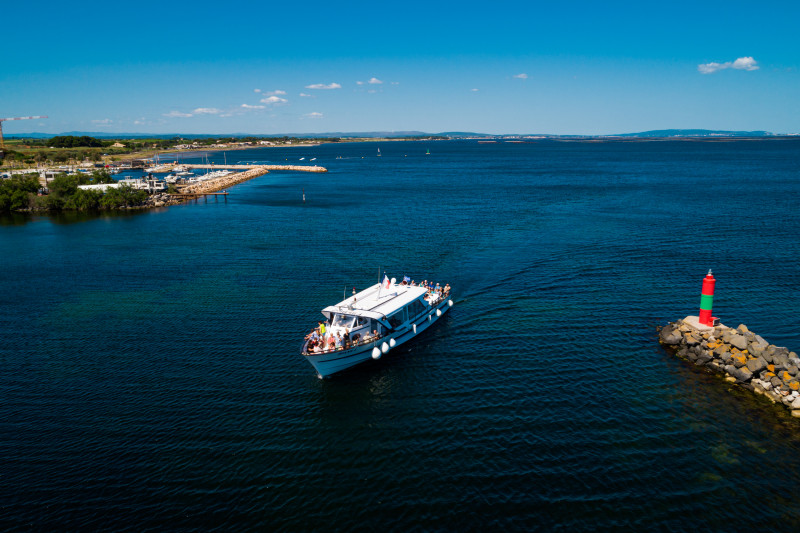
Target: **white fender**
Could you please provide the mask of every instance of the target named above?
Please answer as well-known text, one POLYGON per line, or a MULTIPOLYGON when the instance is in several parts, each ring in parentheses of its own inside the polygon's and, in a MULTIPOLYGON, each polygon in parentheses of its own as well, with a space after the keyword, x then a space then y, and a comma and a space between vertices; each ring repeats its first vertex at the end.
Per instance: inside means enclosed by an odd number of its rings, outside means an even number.
POLYGON ((376 360, 380 358, 381 356, 381 352, 379 348, 375 347, 374 347, 372 351, 372 358, 376 360))
POLYGON ((436 312, 437 317, 440 317, 442 315, 442 311, 439 309, 437 309, 436 312))
POLYGON ((428 321, 431 321, 432 319, 432 315, 429 314, 427 317, 428 321))
POLYGON ((450 307, 452 307, 454 304, 452 300, 449 300, 448 305, 450 307))
POLYGON ((416 334, 417 332, 417 325, 415 324, 412 325, 413 333, 416 334))
POLYGON ((381 350, 383 354, 386 354, 389 350, 390 349, 389 345, 385 342, 383 342, 381 346, 381 350))
POLYGON ((396 340, 393 338, 392 337, 389 341, 389 346, 392 348, 396 346, 396 340))

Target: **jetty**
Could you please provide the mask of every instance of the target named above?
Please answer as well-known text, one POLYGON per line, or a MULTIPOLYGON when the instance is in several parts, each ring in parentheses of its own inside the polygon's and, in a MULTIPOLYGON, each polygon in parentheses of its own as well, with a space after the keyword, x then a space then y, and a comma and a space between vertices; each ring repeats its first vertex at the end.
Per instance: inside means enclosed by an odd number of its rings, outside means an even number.
POLYGON ((234 173, 181 187, 179 191, 182 195, 204 195, 214 193, 232 186, 265 174, 273 170, 283 170, 313 172, 318 173, 327 171, 326 167, 314 166, 280 165, 183 165, 189 169, 243 170, 240 172, 234 173))
POLYGON ((793 417, 800 417, 800 359, 796 352, 769 343, 761 336, 750 331, 746 325, 741 324, 734 328, 726 326, 716 318, 711 316, 711 303, 713 299, 714 279, 710 270, 704 281, 699 316, 691 316, 669 323, 659 330, 659 342, 678 357, 723 376, 727 382, 734 383, 742 387, 790 409, 793 417))

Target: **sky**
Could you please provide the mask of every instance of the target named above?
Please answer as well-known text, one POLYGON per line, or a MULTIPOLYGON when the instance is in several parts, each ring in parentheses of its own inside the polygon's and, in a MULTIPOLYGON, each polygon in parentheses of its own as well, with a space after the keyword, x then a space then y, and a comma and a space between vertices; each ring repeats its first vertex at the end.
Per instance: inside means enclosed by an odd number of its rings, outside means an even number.
POLYGON ((93 0, 72 3, 31 0, 4 4, 0 34, 4 46, 0 72, 0 118, 45 115, 49 118, 3 122, 4 133, 85 131, 113 133, 265 134, 383 131, 474 132, 497 134, 563 134, 600 135, 663 129, 765 130, 776 133, 800 133, 800 46, 797 35, 800 2, 675 1, 449 2, 263 2, 97 2, 93 0))

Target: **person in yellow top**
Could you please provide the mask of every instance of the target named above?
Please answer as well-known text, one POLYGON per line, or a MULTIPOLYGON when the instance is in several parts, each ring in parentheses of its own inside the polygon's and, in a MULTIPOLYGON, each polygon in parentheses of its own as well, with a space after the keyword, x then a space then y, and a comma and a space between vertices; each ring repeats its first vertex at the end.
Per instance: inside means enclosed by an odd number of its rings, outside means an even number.
POLYGON ((326 331, 326 326, 324 322, 319 322, 319 328, 321 336, 324 338, 326 331))

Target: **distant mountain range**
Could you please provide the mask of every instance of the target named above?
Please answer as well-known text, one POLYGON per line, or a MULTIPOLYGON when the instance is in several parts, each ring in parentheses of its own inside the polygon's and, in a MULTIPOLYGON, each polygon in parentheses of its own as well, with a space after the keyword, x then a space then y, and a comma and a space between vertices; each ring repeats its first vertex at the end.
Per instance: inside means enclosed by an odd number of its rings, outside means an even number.
POLYGON ((430 133, 419 131, 328 132, 322 133, 285 133, 263 134, 249 133, 203 134, 170 133, 164 134, 90 132, 74 131, 55 134, 34 132, 28 133, 6 134, 5 138, 49 138, 59 135, 88 136, 104 139, 135 139, 148 138, 167 139, 179 137, 183 139, 214 138, 269 137, 322 138, 399 138, 422 137, 477 138, 516 138, 529 137, 561 139, 567 138, 645 138, 696 137, 766 137, 798 134, 776 134, 765 131, 736 131, 693 129, 668 129, 664 130, 654 130, 635 133, 627 133, 608 135, 562 135, 540 134, 506 134, 502 135, 473 132, 452 132, 430 133))

